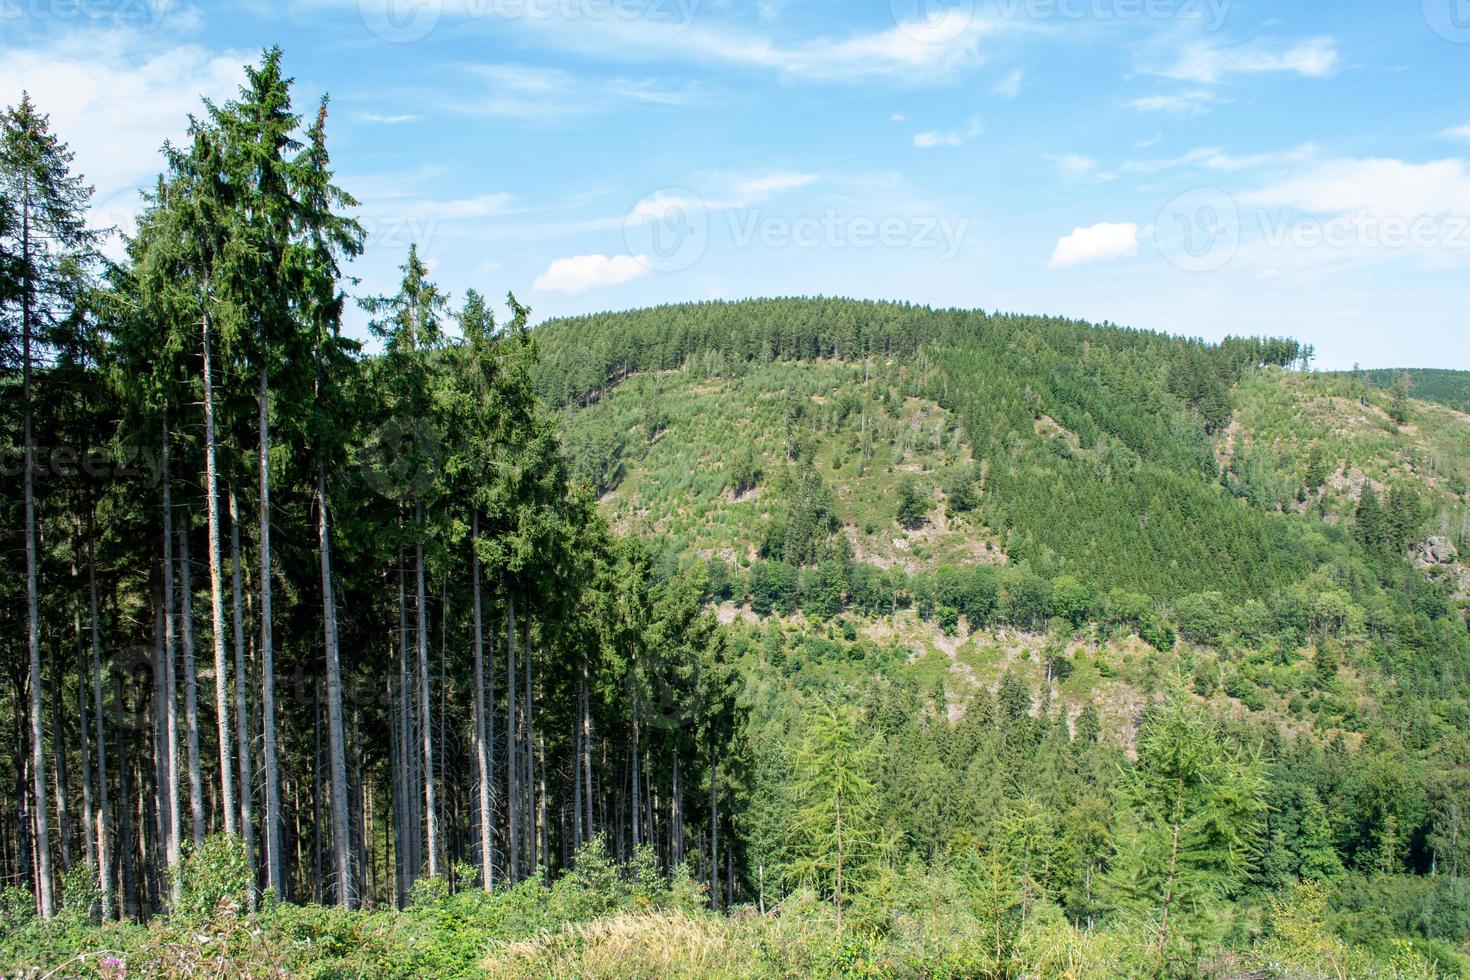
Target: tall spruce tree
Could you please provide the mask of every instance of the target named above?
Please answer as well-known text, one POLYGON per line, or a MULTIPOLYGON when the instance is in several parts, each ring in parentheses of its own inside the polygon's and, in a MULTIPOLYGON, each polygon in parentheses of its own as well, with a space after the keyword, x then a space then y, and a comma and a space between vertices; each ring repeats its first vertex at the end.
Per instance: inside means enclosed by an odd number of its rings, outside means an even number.
POLYGON ((34 381, 37 363, 83 313, 82 302, 94 267, 100 234, 87 228, 86 216, 93 192, 71 169, 74 156, 65 142, 51 132, 49 118, 41 113, 26 93, 0 120, 0 189, 7 201, 9 214, 2 249, 11 268, 13 289, 3 307, 7 335, 20 338, 22 383, 23 518, 33 806, 39 901, 43 917, 56 913, 46 786, 47 771, 44 738, 39 573, 35 483, 36 453, 36 396, 34 381))

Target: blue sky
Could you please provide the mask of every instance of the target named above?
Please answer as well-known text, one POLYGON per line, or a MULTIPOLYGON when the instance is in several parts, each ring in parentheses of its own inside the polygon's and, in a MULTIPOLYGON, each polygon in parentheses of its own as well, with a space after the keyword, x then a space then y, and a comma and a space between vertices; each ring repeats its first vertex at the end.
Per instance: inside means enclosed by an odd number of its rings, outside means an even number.
POLYGON ((363 293, 391 290, 408 243, 416 240, 445 290, 513 291, 542 317, 685 300, 803 294, 843 295, 1062 315, 1194 335, 1291 334, 1315 345, 1324 369, 1364 365, 1470 368, 1466 331, 1470 270, 1470 0, 990 0, 312 0, 271 4, 249 0, 0 0, 0 88, 9 102, 25 87, 51 115, 98 191, 97 222, 127 227, 164 139, 178 136, 201 95, 228 97, 261 47, 282 44, 303 112, 325 91, 332 95, 332 148, 341 183, 362 200, 370 247, 353 269, 363 293))

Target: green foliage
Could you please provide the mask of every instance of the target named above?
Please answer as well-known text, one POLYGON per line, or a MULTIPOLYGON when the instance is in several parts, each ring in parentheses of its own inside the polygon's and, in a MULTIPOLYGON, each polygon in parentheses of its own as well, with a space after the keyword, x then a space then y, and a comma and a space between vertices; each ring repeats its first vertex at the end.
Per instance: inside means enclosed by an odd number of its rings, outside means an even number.
POLYGON ((810 717, 795 754, 790 795, 791 808, 787 847, 792 878, 833 898, 839 921, 851 891, 860 891, 863 883, 873 875, 883 850, 878 819, 878 794, 870 776, 882 747, 863 741, 854 711, 848 708, 825 703, 810 717))
POLYGON ((182 864, 177 872, 180 898, 171 911, 184 920, 202 920, 214 915, 223 905, 238 910, 246 906, 249 893, 254 888, 254 873, 246 857, 243 840, 226 835, 208 836, 198 847, 186 841, 182 864))
POLYGON ((0 933, 15 932, 36 919, 36 900, 30 890, 17 886, 9 886, 0 891, 0 933))
POLYGON ((97 918, 101 902, 101 890, 95 867, 85 863, 78 863, 62 873, 61 915, 76 923, 91 922, 97 918))
POLYGON ((1149 935, 1151 971, 1164 975, 1191 976, 1212 927, 1211 907, 1236 892, 1243 882, 1258 843, 1265 806, 1265 783, 1258 763, 1220 737, 1212 724, 1184 702, 1183 694, 1175 694, 1145 724, 1138 738, 1138 759, 1118 787, 1120 806, 1125 814, 1109 881, 1119 908, 1137 917, 1149 935))
POLYGON ((912 476, 906 476, 898 485, 896 512, 896 520, 901 527, 910 528, 917 527, 925 521, 932 507, 931 497, 920 487, 918 480, 912 476))

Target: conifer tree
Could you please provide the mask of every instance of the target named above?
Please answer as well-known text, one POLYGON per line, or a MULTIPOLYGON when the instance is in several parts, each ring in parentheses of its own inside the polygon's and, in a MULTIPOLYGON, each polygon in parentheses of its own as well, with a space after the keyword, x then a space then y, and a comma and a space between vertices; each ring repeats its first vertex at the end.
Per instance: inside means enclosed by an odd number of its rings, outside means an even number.
POLYGON ((37 360, 82 316, 84 294, 95 260, 99 234, 86 228, 86 214, 93 192, 71 169, 73 153, 51 130, 49 120, 24 93, 21 100, 0 118, 0 190, 7 202, 6 240, 1 248, 10 267, 12 288, 2 310, 8 335, 20 338, 22 383, 21 393, 27 642, 29 675, 32 784, 39 901, 42 915, 49 918, 55 913, 46 781, 47 773, 42 702, 44 689, 41 660, 40 588, 35 489, 36 433, 34 377, 37 360))
POLYGON ((1128 817, 1120 828, 1110 881, 1118 908, 1137 915, 1148 939, 1150 968, 1161 975, 1192 975, 1200 940, 1207 927, 1208 906, 1232 893, 1241 883, 1257 843, 1264 806, 1264 782, 1258 762, 1221 738, 1210 723, 1177 692, 1146 721, 1138 740, 1138 760, 1119 787, 1118 804, 1128 817))

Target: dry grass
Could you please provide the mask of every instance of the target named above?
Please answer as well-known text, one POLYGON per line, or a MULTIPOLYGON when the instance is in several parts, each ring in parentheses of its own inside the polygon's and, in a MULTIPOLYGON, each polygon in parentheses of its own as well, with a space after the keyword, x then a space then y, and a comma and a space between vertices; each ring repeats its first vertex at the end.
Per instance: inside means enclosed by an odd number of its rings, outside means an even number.
POLYGON ((679 910, 642 914, 626 914, 588 924, 572 926, 533 939, 499 946, 483 964, 491 978, 558 977, 658 978, 732 978, 757 976, 751 943, 732 922, 709 915, 693 915, 679 910))

